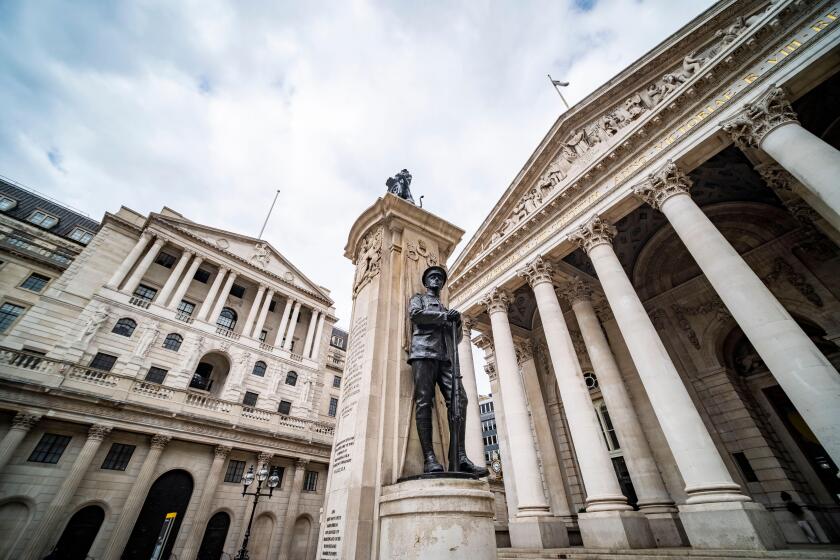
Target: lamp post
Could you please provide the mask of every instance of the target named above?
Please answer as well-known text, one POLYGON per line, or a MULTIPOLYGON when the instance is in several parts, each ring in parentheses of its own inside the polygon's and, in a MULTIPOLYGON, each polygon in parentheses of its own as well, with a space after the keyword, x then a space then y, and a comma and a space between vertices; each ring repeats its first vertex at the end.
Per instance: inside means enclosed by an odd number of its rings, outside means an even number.
POLYGON ((254 466, 250 465, 248 472, 242 478, 243 487, 242 496, 250 495, 254 496, 252 509, 242 546, 235 558, 237 560, 249 560, 249 555, 247 549, 256 507, 260 497, 266 496, 270 499, 273 493, 274 488, 278 486, 280 479, 278 472, 278 467, 273 467, 270 473, 266 465, 261 465, 255 475, 254 470, 254 466), (255 476, 258 482, 258 485, 255 492, 247 492, 248 487, 253 483, 255 476), (268 493, 261 492, 262 485, 267 480, 268 493))

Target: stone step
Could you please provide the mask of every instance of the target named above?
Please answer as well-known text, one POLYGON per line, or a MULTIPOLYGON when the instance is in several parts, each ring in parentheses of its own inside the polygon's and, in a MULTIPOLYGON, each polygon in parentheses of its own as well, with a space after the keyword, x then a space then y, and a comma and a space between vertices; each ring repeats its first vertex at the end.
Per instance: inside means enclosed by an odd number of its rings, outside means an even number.
POLYGON ((692 558, 698 560, 726 559, 751 560, 840 560, 840 547, 830 545, 798 548, 773 551, 704 550, 687 548, 618 550, 573 548, 553 549, 520 549, 508 548, 498 549, 498 560, 672 560, 676 558, 692 558))

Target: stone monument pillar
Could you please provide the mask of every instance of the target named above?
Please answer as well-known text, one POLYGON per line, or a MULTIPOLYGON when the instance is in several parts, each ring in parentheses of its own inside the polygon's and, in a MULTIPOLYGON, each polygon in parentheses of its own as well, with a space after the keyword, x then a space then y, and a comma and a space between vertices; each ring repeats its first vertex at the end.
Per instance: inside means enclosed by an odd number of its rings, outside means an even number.
MULTIPOLYGON (((317 554, 319 560, 371 560, 380 558, 485 560, 496 558, 493 519, 493 496, 486 481, 466 478, 403 479, 423 474, 423 460, 414 419, 412 369, 406 361, 411 331, 407 311, 410 296, 424 290, 420 279, 426 267, 444 264, 464 232, 457 227, 389 192, 361 214, 351 229, 344 255, 356 265, 349 341, 317 554)), ((435 451, 442 464, 448 462, 448 437, 446 407, 438 394, 433 418, 435 451)))

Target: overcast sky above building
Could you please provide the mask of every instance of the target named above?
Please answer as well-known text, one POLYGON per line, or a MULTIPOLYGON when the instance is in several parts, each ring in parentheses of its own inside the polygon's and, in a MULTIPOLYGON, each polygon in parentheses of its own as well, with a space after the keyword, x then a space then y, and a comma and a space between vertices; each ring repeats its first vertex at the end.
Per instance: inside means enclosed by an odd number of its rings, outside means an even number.
POLYGON ((0 173, 97 218, 124 205, 145 214, 168 206, 194 221, 256 237, 276 189, 282 191, 264 237, 308 276, 331 291, 342 326, 350 323, 352 266, 341 254, 353 220, 385 190, 384 179, 406 166, 412 173, 414 199, 424 195, 424 207, 466 230, 467 241, 564 108, 545 73, 572 83, 563 91, 571 104, 582 98, 711 5, 710 0, 608 0, 477 2, 243 2, 199 1, 73 2, 0 1, 0 173))

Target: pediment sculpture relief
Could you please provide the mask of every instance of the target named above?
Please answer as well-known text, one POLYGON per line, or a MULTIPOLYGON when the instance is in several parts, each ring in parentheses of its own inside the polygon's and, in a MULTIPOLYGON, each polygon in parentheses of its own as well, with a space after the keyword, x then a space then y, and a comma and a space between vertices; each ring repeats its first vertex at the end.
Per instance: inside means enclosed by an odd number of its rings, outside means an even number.
POLYGON ((270 263, 271 257, 268 247, 265 243, 257 243, 254 248, 254 251, 250 258, 252 264, 254 264, 260 267, 264 268, 270 263))
POLYGON ((725 50, 765 13, 771 10, 781 0, 773 0, 765 10, 747 18, 739 16, 727 27, 716 32, 714 41, 701 50, 692 52, 685 56, 679 66, 630 96, 611 110, 588 124, 574 130, 562 141, 559 152, 536 182, 536 186, 529 190, 514 207, 511 213, 492 234, 489 242, 482 246, 482 251, 503 238, 540 207, 560 186, 574 168, 589 163, 615 145, 614 138, 623 130, 646 113, 655 109, 676 89, 690 80, 716 56, 725 50))

